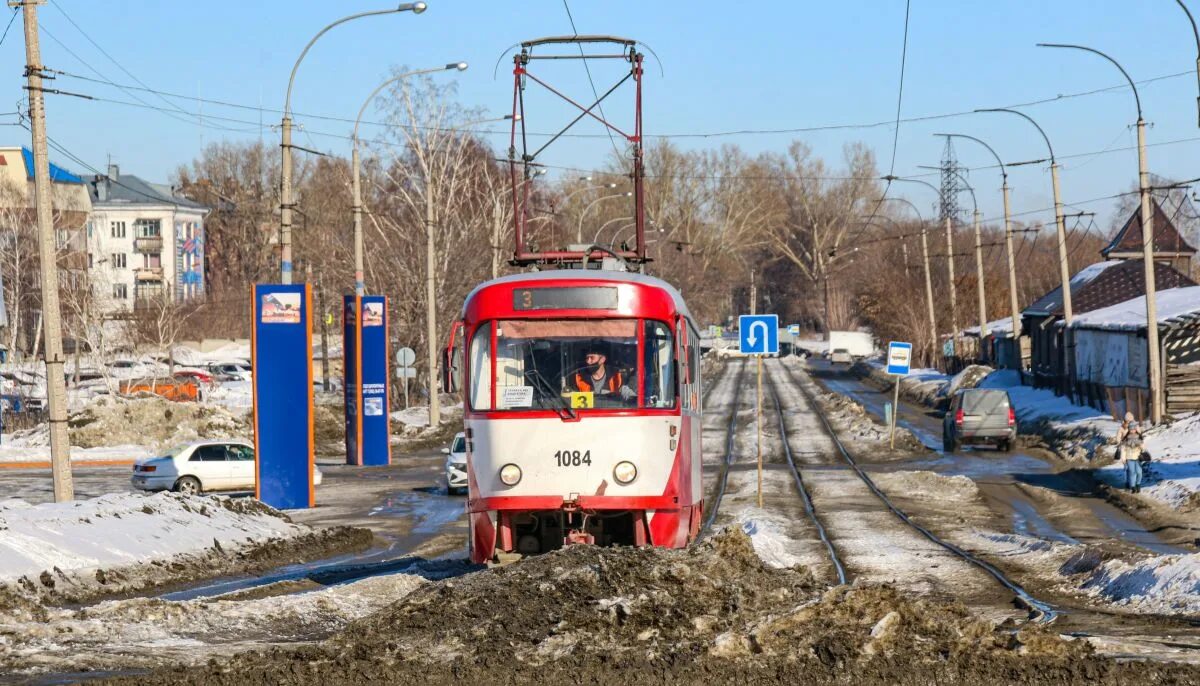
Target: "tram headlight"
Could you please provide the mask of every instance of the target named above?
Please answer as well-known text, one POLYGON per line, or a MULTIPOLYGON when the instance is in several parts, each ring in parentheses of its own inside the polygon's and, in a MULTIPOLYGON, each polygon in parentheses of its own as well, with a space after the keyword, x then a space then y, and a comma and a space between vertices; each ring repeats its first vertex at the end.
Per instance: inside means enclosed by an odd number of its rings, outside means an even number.
POLYGON ((626 461, 621 461, 614 466, 613 475, 615 480, 621 484, 628 484, 634 481, 637 476, 637 468, 632 462, 626 461))
POLYGON ((514 486, 521 480, 522 476, 521 468, 514 464, 511 463, 503 465, 499 471, 499 477, 502 483, 508 486, 514 486))

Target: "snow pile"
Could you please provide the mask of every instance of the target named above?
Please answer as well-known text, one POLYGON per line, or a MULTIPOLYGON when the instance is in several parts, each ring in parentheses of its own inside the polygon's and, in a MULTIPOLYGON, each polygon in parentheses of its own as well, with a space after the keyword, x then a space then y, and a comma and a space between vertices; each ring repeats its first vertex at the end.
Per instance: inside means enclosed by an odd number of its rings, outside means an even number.
POLYGON ((106 567, 127 566, 219 546, 232 550, 263 539, 297 536, 309 529, 289 522, 282 514, 255 501, 163 493, 152 496, 133 494, 112 494, 85 501, 31 505, 21 500, 0 501, 0 584, 23 578, 48 586, 106 567))
POLYGON ((951 397, 959 390, 976 388, 980 383, 994 371, 992 368, 984 365, 969 365, 949 380, 945 393, 947 397, 951 397))
MULTIPOLYGON (((413 405, 406 409, 392 412, 390 418, 398 425, 393 429, 408 434, 414 434, 418 431, 429 427, 429 405, 413 405)), ((443 424, 452 421, 457 422, 461 420, 463 409, 463 403, 441 404, 441 420, 443 424)))
POLYGON ((773 511, 748 505, 736 510, 730 521, 738 527, 749 537, 755 553, 766 565, 776 568, 787 568, 811 562, 807 557, 796 555, 797 542, 788 534, 791 520, 778 511, 773 511))
MULTIPOLYGON (((1196 413, 1168 425, 1161 425, 1148 430, 1145 437, 1145 449, 1151 454, 1153 461, 1145 471, 1142 495, 1162 502, 1174 508, 1200 505, 1200 418, 1200 413, 1196 413)), ((1113 464, 1096 470, 1097 477, 1111 486, 1121 488, 1125 487, 1125 475, 1123 465, 1113 464)))
POLYGON ((1157 556, 1138 561, 1109 560, 1098 565, 1088 573, 1081 587, 1088 595, 1102 598, 1140 612, 1168 614, 1194 614, 1200 611, 1200 554, 1157 556))

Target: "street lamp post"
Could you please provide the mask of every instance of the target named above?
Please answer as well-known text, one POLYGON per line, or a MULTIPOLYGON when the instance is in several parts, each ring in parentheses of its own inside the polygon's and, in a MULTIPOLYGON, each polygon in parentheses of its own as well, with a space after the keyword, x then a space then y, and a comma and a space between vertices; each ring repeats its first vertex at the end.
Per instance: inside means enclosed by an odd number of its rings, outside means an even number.
MULTIPOLYGON (((937 355, 938 345, 938 334, 936 320, 936 314, 934 306, 926 224, 918 208, 911 202, 906 199, 897 197, 893 197, 884 199, 907 204, 916 214, 921 227, 920 237, 922 250, 926 300, 928 314, 931 350, 931 363, 933 357, 937 355)), ((908 180, 894 177, 889 180, 908 180)))
POLYGON ((302 61, 314 43, 327 32, 336 26, 358 18, 411 11, 417 14, 424 12, 427 6, 423 1, 414 3, 403 3, 392 9, 363 12, 344 17, 328 25, 319 31, 306 45, 295 62, 290 74, 287 88, 281 125, 281 145, 282 161, 280 190, 281 198, 280 204, 281 224, 280 240, 281 244, 281 283, 286 284, 292 283, 292 173, 291 136, 292 122, 290 105, 295 76, 302 61))
MULTIPOLYGON (((1189 10, 1182 0, 1176 0, 1179 5, 1186 14, 1192 27, 1197 47, 1196 69, 1198 86, 1200 86, 1200 30, 1198 30, 1196 22, 1189 10)), ((1200 117, 1200 95, 1197 96, 1198 117, 1200 117)), ((1200 123, 1200 118, 1197 122, 1200 123)))
POLYGON ((1065 221, 1061 196, 1059 175, 1060 167, 1056 161, 1053 149, 1048 137, 1043 129, 1033 119, 1023 112, 1005 108, 976 109, 977 112, 1004 112, 1019 116, 1031 123, 1042 136, 1047 146, 1049 154, 1058 247, 1061 288, 1065 322, 1069 326, 1073 318, 1072 294, 1070 284, 1071 275, 1068 260, 1065 221))
POLYGON ((627 192, 599 197, 587 205, 580 215, 577 230, 577 244, 582 244, 582 225, 587 212, 594 206, 600 202, 605 200, 622 197, 630 197, 634 194, 628 190, 627 192))
POLYGON ((1143 246, 1144 275, 1145 281, 1148 377, 1151 400, 1151 417, 1155 424, 1161 422, 1163 411, 1159 340, 1156 307, 1156 284, 1154 254, 1154 230, 1151 206, 1149 176, 1145 146, 1145 125, 1139 95, 1133 80, 1120 64, 1107 54, 1094 49, 1079 45, 1039 43, 1038 47, 1065 48, 1086 51, 1104 58, 1114 65, 1126 79, 1133 93, 1138 117, 1136 123, 1138 147, 1140 212, 1143 246))
MULTIPOLYGON (((615 222, 622 221, 628 221, 632 219, 631 215, 630 217, 619 217, 611 219, 603 223, 597 231, 593 239, 592 244, 599 245, 600 236, 604 229, 615 222)), ((619 233, 622 227, 618 227, 614 234, 614 240, 617 233, 619 233)))
POLYGON ((1009 295, 1011 315, 1011 329, 1010 336, 1014 341, 1019 340, 1020 328, 1020 315, 1016 276, 1015 257, 1011 224, 1011 211, 1009 187, 1007 183, 1007 169, 999 156, 992 147, 982 140, 972 136, 961 134, 934 134, 940 136, 957 137, 971 140, 985 147, 995 158, 1000 169, 1002 177, 1002 191, 1004 218, 1004 227, 1009 287, 1009 295))
POLYGON ((363 103, 356 118, 352 136, 352 203, 355 276, 355 292, 357 296, 365 296, 363 230, 362 229, 362 201, 360 181, 361 171, 358 130, 363 116, 368 106, 385 87, 412 76, 455 69, 463 72, 468 66, 465 62, 449 63, 442 67, 426 69, 409 72, 392 77, 384 81, 375 88, 363 103))

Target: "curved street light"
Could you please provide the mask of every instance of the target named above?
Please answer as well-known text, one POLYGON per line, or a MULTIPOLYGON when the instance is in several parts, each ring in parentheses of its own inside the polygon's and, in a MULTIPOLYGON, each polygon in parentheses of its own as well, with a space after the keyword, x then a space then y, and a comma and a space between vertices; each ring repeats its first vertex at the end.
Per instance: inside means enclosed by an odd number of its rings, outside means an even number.
POLYGON ((1073 319, 1073 308, 1070 282, 1071 278, 1066 241, 1066 230, 1060 191, 1059 170, 1051 143, 1045 132, 1032 117, 1022 112, 1006 108, 989 108, 976 110, 976 112, 999 112, 1012 114, 1023 118, 1035 127, 1041 135, 1047 146, 1049 154, 1052 186, 1059 257, 1061 288, 1065 321, 1069 327, 1073 319))
POLYGON ((627 192, 599 197, 586 206, 580 216, 577 229, 577 244, 582 244, 582 225, 587 212, 595 205, 604 200, 622 197, 630 197, 634 194, 630 191, 627 192))
MULTIPOLYGON (((597 231, 592 242, 595 245, 599 245, 600 236, 604 229, 611 224, 620 221, 628 221, 634 218, 630 217, 618 217, 604 222, 597 231)), ((620 231, 622 227, 618 227, 614 235, 620 231)))
POLYGON ((1126 79, 1133 93, 1138 116, 1136 123, 1138 144, 1140 215, 1143 244, 1144 277, 1145 281, 1148 377, 1151 399, 1151 413, 1153 422, 1157 424, 1161 422, 1163 411, 1162 388, 1159 363, 1160 357, 1155 288, 1156 284, 1153 240, 1155 231, 1151 206, 1149 176, 1145 147, 1145 125, 1139 95, 1134 81, 1117 61, 1101 51, 1084 46, 1069 44, 1038 43, 1038 47, 1062 48, 1081 50, 1103 57, 1117 68, 1126 79))
POLYGON ((281 238, 281 283, 286 284, 292 283, 292 187, 291 168, 292 164, 291 145, 291 96, 297 71, 305 56, 318 39, 334 27, 359 18, 411 11, 417 14, 423 13, 428 6, 423 1, 414 3, 403 3, 392 9, 368 11, 347 16, 329 24, 318 32, 306 45, 297 59, 290 73, 285 99, 281 129, 281 148, 282 160, 280 192, 281 238))
MULTIPOLYGON (((1198 86, 1200 86, 1200 30, 1198 30, 1196 22, 1192 14, 1182 0, 1176 0, 1179 5, 1187 15, 1188 19, 1191 24, 1197 46, 1197 53, 1196 66, 1198 86)), ((1197 96, 1198 117, 1200 117, 1200 95, 1197 96)))
POLYGON ((953 133, 939 133, 938 136, 955 137, 971 140, 983 146, 993 155, 999 167, 1002 177, 1002 193, 1004 217, 1004 228, 1008 274, 1010 307, 1011 311, 1011 327, 1010 338, 1019 339, 1020 325, 1020 311, 1017 290, 1015 260, 1011 223, 1010 191, 1007 182, 1007 169, 1000 157, 993 148, 981 139, 969 135, 953 133))
POLYGON ((363 102, 356 118, 351 139, 352 145, 352 203, 355 276, 355 294, 360 297, 365 295, 361 190, 360 181, 361 171, 358 133, 362 118, 368 106, 385 87, 397 82, 413 76, 449 70, 464 71, 468 65, 464 62, 449 63, 442 67, 417 70, 394 76, 380 83, 363 102))

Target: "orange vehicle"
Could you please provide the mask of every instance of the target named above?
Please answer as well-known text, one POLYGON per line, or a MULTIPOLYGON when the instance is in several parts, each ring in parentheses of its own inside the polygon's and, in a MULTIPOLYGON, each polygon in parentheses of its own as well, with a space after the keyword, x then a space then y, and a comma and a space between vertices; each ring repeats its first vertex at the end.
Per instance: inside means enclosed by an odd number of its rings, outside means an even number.
POLYGON ((119 387, 119 392, 123 395, 134 395, 142 393, 157 395, 166 399, 176 401, 198 401, 200 397, 199 385, 193 379, 159 378, 157 379, 145 379, 122 381, 119 387))

